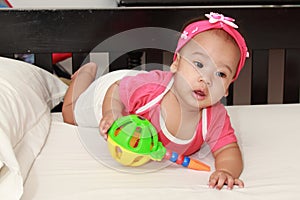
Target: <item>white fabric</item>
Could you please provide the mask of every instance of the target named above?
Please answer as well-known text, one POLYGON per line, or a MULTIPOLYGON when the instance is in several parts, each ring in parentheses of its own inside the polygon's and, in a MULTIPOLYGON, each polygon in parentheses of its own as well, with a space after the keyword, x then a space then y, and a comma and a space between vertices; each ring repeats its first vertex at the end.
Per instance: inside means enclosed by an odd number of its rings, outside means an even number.
MULTIPOLYGON (((160 126, 164 134, 168 139, 169 140, 175 143, 180 144, 187 144, 194 139, 194 138, 196 134, 194 134, 192 138, 187 140, 184 140, 174 137, 168 130, 163 119, 162 115, 160 115, 160 126)), ((204 141, 205 141, 207 133, 207 112, 206 108, 202 110, 202 136, 204 141)), ((210 152, 210 149, 206 149, 209 150, 210 152)), ((206 142, 205 145, 207 145, 206 142)))
MULTIPOLYGON (((300 173, 299 146, 300 136, 298 127, 300 116, 300 103, 290 105, 242 106, 227 107, 228 112, 236 132, 244 159, 244 170, 241 176, 245 183, 245 189, 235 188, 231 191, 224 189, 220 191, 208 188, 207 182, 211 172, 203 172, 191 170, 174 164, 150 173, 131 173, 121 172, 108 167, 95 159, 94 155, 89 154, 90 150, 85 148, 80 139, 77 127, 60 122, 60 116, 55 115, 56 120, 52 122, 51 129, 46 145, 34 164, 25 185, 22 200, 65 200, 122 199, 141 199, 145 200, 162 199, 202 199, 206 200, 221 199, 229 200, 236 199, 242 200, 263 199, 281 200, 283 199, 296 200, 300 199, 300 173)), ((213 167, 213 159, 210 153, 204 156, 200 152, 193 156, 197 158, 204 157, 200 159, 213 167)), ((85 132, 97 138, 98 129, 85 132)), ((99 135, 99 140, 103 139, 99 135)), ((103 159, 112 159, 108 157, 103 159)))
POLYGON ((95 80, 79 97, 76 102, 74 110, 75 120, 78 125, 82 127, 98 127, 99 122, 102 117, 102 106, 105 95, 108 89, 111 85, 125 76, 133 76, 139 73, 145 73, 145 71, 131 70, 119 70, 117 71, 111 72, 104 75, 95 80))
POLYGON ((207 110, 206 108, 202 110, 202 133, 203 141, 207 140, 206 139, 207 133, 207 122, 208 124, 207 119, 207 110))
POLYGON ((0 158, 1 162, 0 175, 0 193, 1 199, 19 199, 21 196, 23 192, 23 179, 22 179, 20 170, 19 165, 17 161, 10 141, 6 134, 0 128, 0 158))
POLYGON ((195 132, 192 138, 184 140, 185 139, 181 139, 176 137, 169 132, 166 126, 166 124, 161 113, 160 114, 159 119, 160 127, 163 133, 166 138, 176 144, 180 144, 182 145, 190 143, 190 142, 195 139, 193 138, 196 136, 195 132))
POLYGON ((19 199, 22 193, 22 184, 26 177, 36 157, 37 157, 45 142, 48 134, 51 121, 50 114, 50 110, 61 101, 67 88, 65 84, 56 77, 49 73, 35 66, 24 62, 0 57, 0 130, 0 166, 2 166, 0 173, 0 197, 4 199, 19 199))

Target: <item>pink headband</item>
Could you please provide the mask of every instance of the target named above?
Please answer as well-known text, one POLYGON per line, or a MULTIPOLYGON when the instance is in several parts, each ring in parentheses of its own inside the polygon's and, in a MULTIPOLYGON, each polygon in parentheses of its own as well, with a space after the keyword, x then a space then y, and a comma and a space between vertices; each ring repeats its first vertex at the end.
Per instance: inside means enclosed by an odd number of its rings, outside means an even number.
POLYGON ((210 19, 208 20, 203 20, 194 22, 190 24, 186 27, 185 28, 179 39, 173 60, 177 59, 176 58, 176 55, 183 46, 188 42, 196 35, 201 32, 203 32, 212 29, 222 29, 232 36, 238 45, 238 46, 240 50, 240 59, 236 73, 232 81, 236 80, 241 70, 244 65, 246 58, 247 57, 249 57, 249 53, 248 53, 246 44, 243 37, 241 35, 235 28, 238 28, 238 26, 232 22, 236 21, 233 18, 227 17, 221 14, 211 12, 210 14, 205 14, 205 16, 210 19))

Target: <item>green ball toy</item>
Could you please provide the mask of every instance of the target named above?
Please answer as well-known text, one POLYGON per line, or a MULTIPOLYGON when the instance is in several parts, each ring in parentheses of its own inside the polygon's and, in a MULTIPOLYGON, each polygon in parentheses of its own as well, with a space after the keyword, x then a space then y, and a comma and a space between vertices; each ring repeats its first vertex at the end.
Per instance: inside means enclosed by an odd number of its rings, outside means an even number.
POLYGON ((146 119, 137 115, 128 115, 118 119, 114 122, 109 130, 107 142, 110 153, 114 159, 123 165, 130 166, 138 166, 142 165, 146 163, 150 160, 161 161, 166 153, 166 149, 158 139, 157 131, 153 125, 146 119))

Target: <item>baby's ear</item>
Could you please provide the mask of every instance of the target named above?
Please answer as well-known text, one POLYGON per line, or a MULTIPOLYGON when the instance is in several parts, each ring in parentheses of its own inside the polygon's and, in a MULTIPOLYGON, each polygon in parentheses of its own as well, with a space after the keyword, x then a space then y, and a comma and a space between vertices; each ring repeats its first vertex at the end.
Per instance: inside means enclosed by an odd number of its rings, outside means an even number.
POLYGON ((228 92, 229 89, 226 89, 224 96, 225 97, 227 97, 229 93, 229 90, 228 92))
POLYGON ((179 53, 176 53, 176 58, 173 62, 170 67, 170 71, 173 73, 175 73, 177 70, 179 66, 179 63, 180 57, 179 53))

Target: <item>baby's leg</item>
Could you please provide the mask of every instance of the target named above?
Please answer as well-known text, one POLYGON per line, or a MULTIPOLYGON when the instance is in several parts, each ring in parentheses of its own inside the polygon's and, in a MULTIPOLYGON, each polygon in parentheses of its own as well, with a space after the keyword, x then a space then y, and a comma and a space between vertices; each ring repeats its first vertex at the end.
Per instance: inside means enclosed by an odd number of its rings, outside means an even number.
POLYGON ((76 101, 80 95, 84 92, 95 79, 97 71, 97 67, 95 63, 87 63, 74 73, 71 79, 71 83, 65 95, 62 109, 62 113, 64 122, 75 125, 74 112, 73 112, 76 101))

